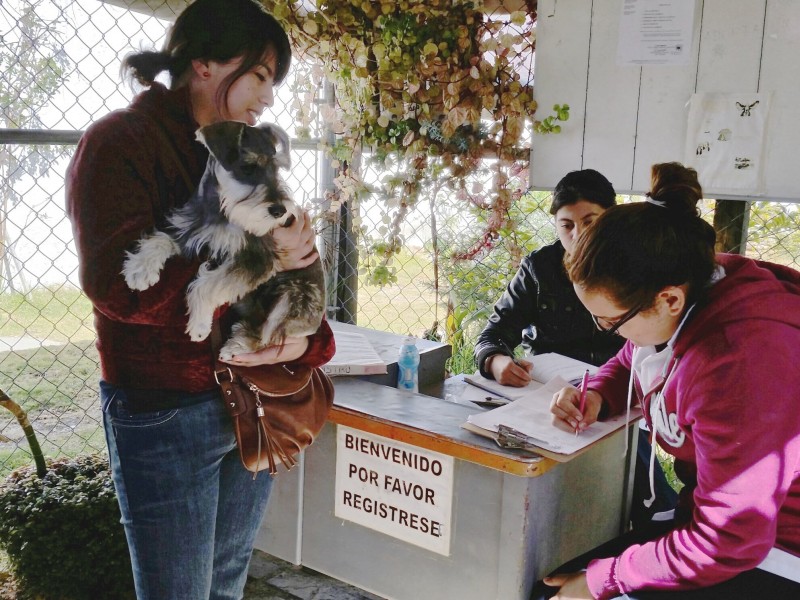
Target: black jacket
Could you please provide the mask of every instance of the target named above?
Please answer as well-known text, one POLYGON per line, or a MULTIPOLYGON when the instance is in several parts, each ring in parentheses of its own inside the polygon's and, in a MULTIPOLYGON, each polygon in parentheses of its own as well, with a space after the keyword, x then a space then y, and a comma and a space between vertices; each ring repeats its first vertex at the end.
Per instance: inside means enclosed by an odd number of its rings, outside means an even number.
POLYGON ((521 343, 534 354, 554 352, 596 365, 603 364, 621 348, 625 340, 618 336, 605 334, 597 329, 589 313, 580 302, 563 266, 564 249, 559 240, 529 254, 522 262, 518 271, 497 303, 486 326, 479 336, 475 348, 475 359, 482 375, 492 377, 484 368, 486 358, 496 354, 509 354, 502 342, 511 350, 521 343))

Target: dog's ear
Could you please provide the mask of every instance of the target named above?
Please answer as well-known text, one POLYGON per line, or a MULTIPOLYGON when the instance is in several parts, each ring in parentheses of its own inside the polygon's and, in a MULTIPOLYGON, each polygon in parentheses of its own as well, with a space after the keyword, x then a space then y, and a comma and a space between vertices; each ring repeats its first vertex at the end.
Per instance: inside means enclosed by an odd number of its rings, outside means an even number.
POLYGON ((291 164, 290 147, 290 143, 288 135, 283 129, 276 125, 272 124, 262 124, 257 126, 248 128, 243 133, 242 145, 243 149, 248 149, 256 152, 257 154, 274 157, 275 164, 280 168, 290 169, 291 164))
POLYGON ((197 139, 205 145, 209 151, 221 164, 227 170, 231 170, 241 157, 242 136, 246 127, 244 123, 233 121, 222 121, 200 128, 196 133, 197 139))
POLYGON ((290 141, 287 132, 280 127, 274 124, 270 126, 276 138, 276 154, 275 161, 278 166, 288 170, 291 166, 290 141))

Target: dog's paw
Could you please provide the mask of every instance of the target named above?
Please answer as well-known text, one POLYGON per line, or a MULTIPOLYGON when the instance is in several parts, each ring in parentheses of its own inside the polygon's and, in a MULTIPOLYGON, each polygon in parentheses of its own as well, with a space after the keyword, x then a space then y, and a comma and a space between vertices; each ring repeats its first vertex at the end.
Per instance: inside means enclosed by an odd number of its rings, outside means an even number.
POLYGON ((168 258, 179 253, 180 249, 176 242, 165 232, 157 231, 151 235, 140 240, 135 252, 127 252, 122 272, 129 287, 134 290, 146 290, 159 281, 161 272, 168 258))
POLYGON ((191 340, 196 342, 204 340, 210 335, 212 327, 212 320, 206 319, 194 318, 190 313, 190 315, 185 332, 189 335, 191 340))
POLYGON ((219 354, 219 358, 224 361, 231 360, 234 356, 253 352, 258 350, 259 348, 255 347, 250 339, 243 337, 232 337, 222 347, 219 354))
POLYGON ((160 269, 154 271, 146 261, 141 259, 141 255, 137 254, 127 253, 127 255, 122 272, 125 278, 126 283, 130 289, 140 291, 148 289, 160 280, 160 269))

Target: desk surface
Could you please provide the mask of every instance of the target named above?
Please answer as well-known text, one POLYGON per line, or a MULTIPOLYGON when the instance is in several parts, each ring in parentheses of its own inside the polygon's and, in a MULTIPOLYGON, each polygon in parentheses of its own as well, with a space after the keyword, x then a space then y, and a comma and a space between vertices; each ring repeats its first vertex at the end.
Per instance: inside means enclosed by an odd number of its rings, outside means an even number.
POLYGON ((335 400, 328 419, 332 422, 424 448, 518 476, 533 477, 541 475, 556 465, 556 461, 526 451, 501 449, 494 441, 464 430, 461 425, 475 409, 429 396, 416 394, 377 384, 350 378, 336 377, 335 382, 335 400))

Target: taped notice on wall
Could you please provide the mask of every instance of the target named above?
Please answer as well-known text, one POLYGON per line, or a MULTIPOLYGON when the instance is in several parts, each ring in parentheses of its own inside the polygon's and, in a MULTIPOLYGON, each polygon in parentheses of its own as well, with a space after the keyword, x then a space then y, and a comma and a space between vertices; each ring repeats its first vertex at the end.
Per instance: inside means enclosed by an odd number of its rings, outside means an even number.
POLYGON ((336 457, 335 516, 350 521, 445 556, 450 554, 454 458, 340 425, 337 429, 337 453, 336 457))

